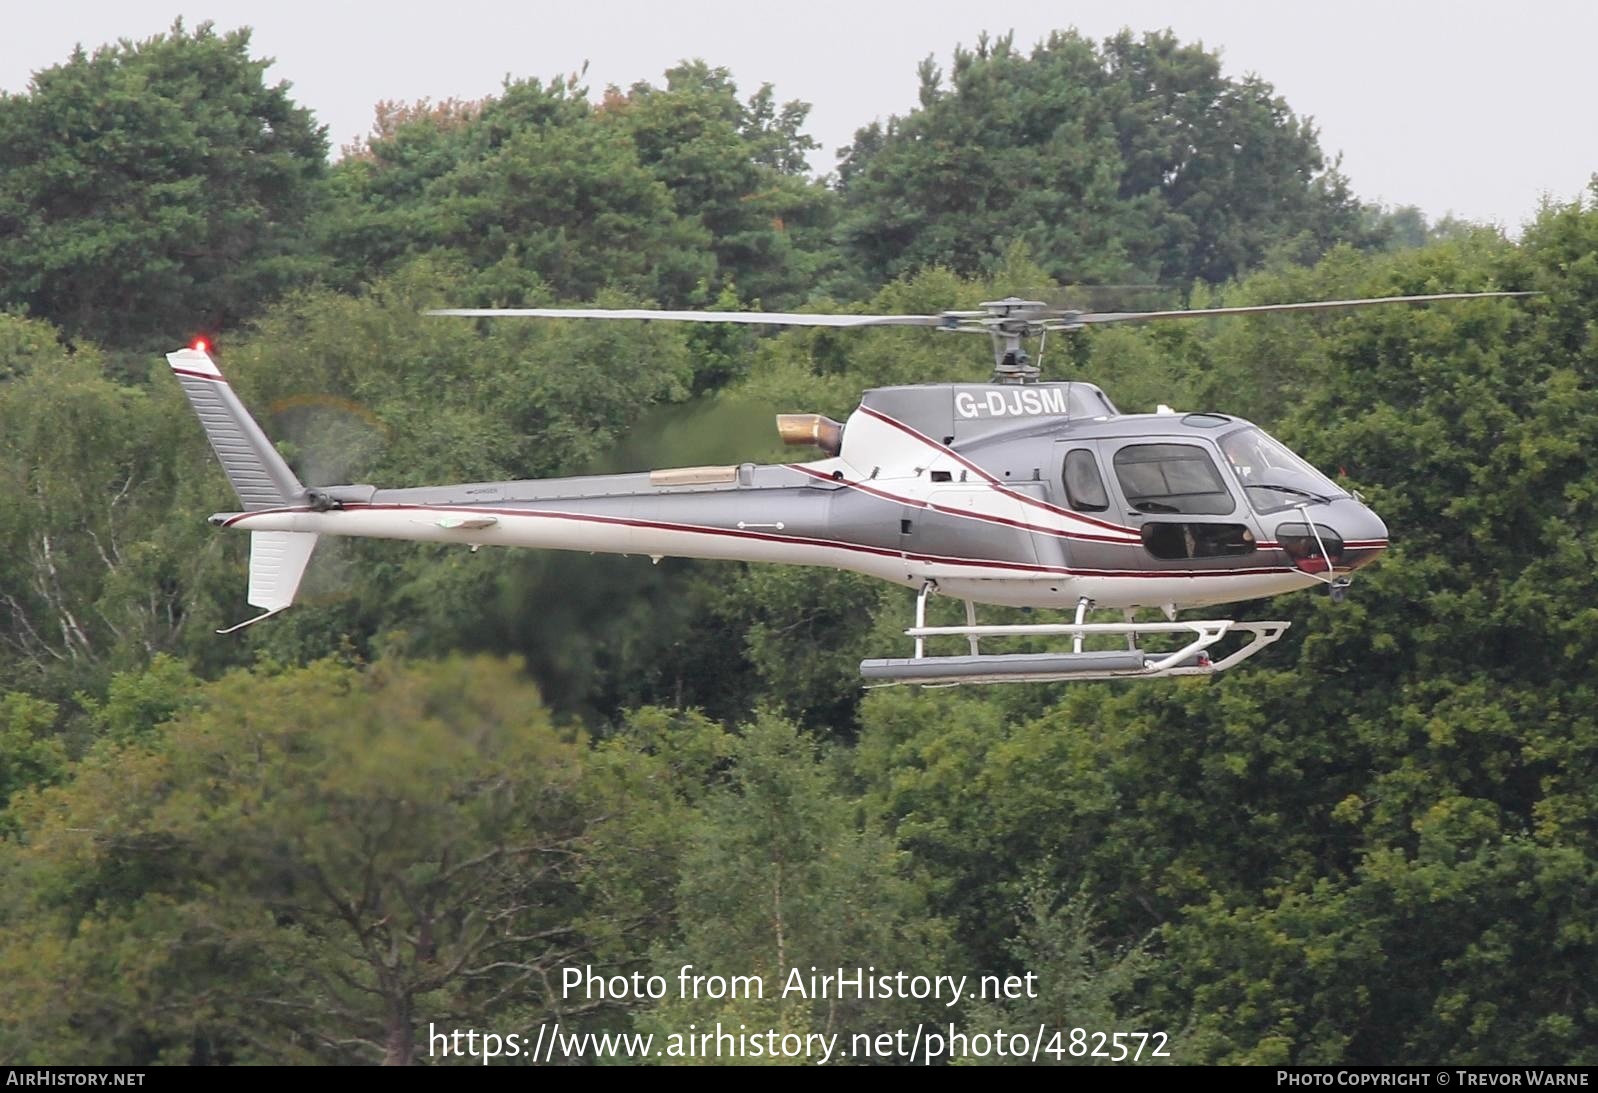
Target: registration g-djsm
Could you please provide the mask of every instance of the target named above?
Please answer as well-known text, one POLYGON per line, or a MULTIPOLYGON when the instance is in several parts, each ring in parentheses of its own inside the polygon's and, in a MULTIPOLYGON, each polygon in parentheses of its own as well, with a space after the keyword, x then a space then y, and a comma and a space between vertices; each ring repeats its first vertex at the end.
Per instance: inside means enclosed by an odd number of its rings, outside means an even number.
POLYGON ((1257 426, 1223 412, 1121 413, 1099 386, 1079 381, 1044 382, 1025 348, 1029 340, 1104 324, 1525 295, 1483 292, 1153 312, 1075 312, 1014 298, 928 316, 570 309, 449 309, 435 314, 462 317, 679 321, 853 328, 905 325, 991 337, 996 367, 989 382, 893 386, 868 390, 845 423, 802 412, 777 417, 783 440, 819 450, 810 462, 687 467, 569 478, 427 486, 303 485, 259 428, 200 342, 167 357, 239 498, 241 511, 214 514, 212 524, 251 533, 248 603, 264 610, 244 626, 289 608, 321 534, 448 543, 820 566, 856 571, 916 590, 909 656, 864 660, 860 671, 868 684, 938 684, 1203 675, 1232 667, 1281 637, 1287 623, 1216 618, 1213 608, 1321 586, 1341 600, 1355 571, 1379 558, 1389 533, 1379 515, 1257 426), (1058 621, 982 626, 978 604, 1058 610, 1058 621), (928 626, 925 607, 933 594, 965 601, 965 625, 928 626), (994 652, 996 639, 1047 636, 1060 647, 1048 653, 994 652), (1120 609, 1120 622, 1089 622, 1094 609, 1120 609), (1163 621, 1136 621, 1138 608, 1159 609, 1163 621), (929 639, 956 647, 928 652, 929 639))

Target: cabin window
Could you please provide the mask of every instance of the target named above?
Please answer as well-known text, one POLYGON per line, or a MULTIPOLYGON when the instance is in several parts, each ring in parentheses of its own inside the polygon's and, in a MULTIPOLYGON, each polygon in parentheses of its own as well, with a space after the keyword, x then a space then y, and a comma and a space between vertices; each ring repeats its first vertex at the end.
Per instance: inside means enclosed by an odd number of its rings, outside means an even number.
POLYGON ((1063 481, 1069 506, 1079 512, 1103 512, 1109 508, 1108 496, 1095 457, 1091 450, 1079 448, 1070 451, 1064 460, 1063 481))
POLYGON ((1206 450, 1196 445, 1180 444, 1140 444, 1123 447, 1114 456, 1115 472, 1129 504, 1138 512, 1169 514, 1224 515, 1235 511, 1235 502, 1206 450))
POLYGON ((1254 552, 1257 544, 1252 532, 1246 525, 1226 523, 1186 523, 1151 521, 1144 525, 1141 534, 1146 549, 1155 557, 1166 560, 1236 556, 1254 552))

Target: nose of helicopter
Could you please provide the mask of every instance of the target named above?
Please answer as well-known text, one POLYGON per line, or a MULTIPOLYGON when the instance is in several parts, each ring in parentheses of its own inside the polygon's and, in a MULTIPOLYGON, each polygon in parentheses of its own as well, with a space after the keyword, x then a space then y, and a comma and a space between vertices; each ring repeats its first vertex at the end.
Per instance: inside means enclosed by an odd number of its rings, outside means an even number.
POLYGON ((1336 542, 1326 542, 1325 547, 1332 556, 1335 569, 1344 572, 1357 570, 1375 561, 1388 547, 1388 530, 1384 521, 1364 503, 1351 497, 1339 497, 1324 506, 1305 508, 1305 514, 1313 514, 1316 526, 1324 537, 1329 530, 1336 542))
POLYGON ((1295 566, 1309 573, 1326 573, 1328 558, 1334 570, 1345 573, 1359 569, 1375 561, 1388 546, 1388 530, 1381 518, 1361 501, 1345 495, 1320 504, 1303 504, 1276 526, 1276 538, 1295 566))
POLYGON ((1368 506, 1352 498, 1343 498, 1334 503, 1330 521, 1344 536, 1344 554, 1338 567, 1353 570, 1361 568, 1376 560, 1389 546, 1389 531, 1384 521, 1368 506))

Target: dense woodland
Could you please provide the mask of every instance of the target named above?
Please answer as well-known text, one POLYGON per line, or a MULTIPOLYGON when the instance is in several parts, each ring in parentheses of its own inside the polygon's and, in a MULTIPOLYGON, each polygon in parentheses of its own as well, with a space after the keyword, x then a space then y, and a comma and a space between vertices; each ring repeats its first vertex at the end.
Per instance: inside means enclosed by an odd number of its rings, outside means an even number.
POLYGON ((78 52, 0 102, 0 1055, 11 1063, 425 1062, 427 1023, 508 1031, 559 1018, 570 1029, 669 1031, 693 1023, 872 1032, 952 1017, 939 1003, 682 1001, 607 1006, 560 998, 559 968, 780 975, 793 966, 1038 974, 1041 997, 952 1010, 964 1025, 1167 1030, 1176 1062, 1598 1062, 1598 477, 1598 198, 1546 207, 1521 235, 1361 203, 1314 132, 1263 80, 1225 75, 1215 54, 1156 32, 1094 42, 1067 30, 1030 49, 989 37, 922 71, 919 103, 861 131, 824 178, 809 172, 806 108, 697 60, 625 89, 525 78, 484 102, 382 103, 372 135, 340 153, 240 32, 178 26, 149 40, 78 52), (199 333, 306 481, 404 485, 773 457, 770 409, 847 415, 865 386, 986 376, 987 345, 893 330, 852 333, 425 319, 426 306, 582 304, 933 311, 1016 292, 1119 302, 1128 284, 1173 306, 1493 289, 1537 289, 1532 300, 1106 330, 1048 350, 1045 370, 1100 382, 1124 409, 1216 409, 1249 417, 1364 493, 1393 529, 1394 548, 1340 606, 1309 592, 1238 612, 1293 621, 1286 639, 1236 672, 1204 680, 864 692, 855 673, 861 656, 903 655, 911 594, 832 571, 324 540, 296 609, 227 639, 213 631, 243 618, 247 539, 205 525, 234 499, 160 354, 199 333))

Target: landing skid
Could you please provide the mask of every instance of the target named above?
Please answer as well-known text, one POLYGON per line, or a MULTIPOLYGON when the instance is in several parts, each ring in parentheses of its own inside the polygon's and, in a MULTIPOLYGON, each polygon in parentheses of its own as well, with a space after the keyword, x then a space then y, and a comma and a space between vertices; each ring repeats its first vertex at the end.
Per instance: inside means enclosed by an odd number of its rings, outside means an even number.
POLYGON ((1286 622, 1242 622, 1231 620, 1208 620, 1105 624, 1084 622, 1086 604, 1079 606, 1076 623, 1058 624, 975 625, 973 607, 968 601, 966 626, 925 626, 925 589, 917 603, 917 624, 904 632, 915 641, 915 657, 866 660, 859 667, 868 686, 919 685, 951 685, 971 683, 1042 682, 1128 678, 1147 679, 1215 674, 1235 666, 1280 638, 1290 624, 1286 622), (1073 652, 1032 654, 980 654, 979 643, 984 638, 1021 636, 1071 636, 1073 652), (958 656, 926 656, 925 639, 932 637, 966 637, 971 653, 958 656), (1136 646, 1140 636, 1175 633, 1191 635, 1186 644, 1170 652, 1147 652, 1136 646), (1128 649, 1112 651, 1082 651, 1083 638, 1096 635, 1126 635, 1128 649), (1245 645, 1220 659, 1212 659, 1208 649, 1233 632, 1251 635, 1245 645))

